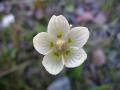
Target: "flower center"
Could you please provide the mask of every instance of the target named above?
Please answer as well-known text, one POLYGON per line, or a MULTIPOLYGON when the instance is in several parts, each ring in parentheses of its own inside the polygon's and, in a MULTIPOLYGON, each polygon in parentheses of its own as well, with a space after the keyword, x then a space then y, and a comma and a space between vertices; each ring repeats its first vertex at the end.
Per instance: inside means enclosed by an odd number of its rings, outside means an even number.
POLYGON ((59 39, 58 39, 56 43, 56 49, 61 52, 63 52, 67 46, 65 40, 59 39))

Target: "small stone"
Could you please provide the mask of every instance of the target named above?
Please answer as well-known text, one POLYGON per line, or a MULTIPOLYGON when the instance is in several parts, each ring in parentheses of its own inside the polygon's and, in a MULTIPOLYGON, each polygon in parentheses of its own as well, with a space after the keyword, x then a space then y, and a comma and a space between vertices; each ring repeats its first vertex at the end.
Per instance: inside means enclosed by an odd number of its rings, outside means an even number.
POLYGON ((71 90, 70 79, 69 81, 68 77, 62 77, 56 80, 51 84, 49 85, 51 86, 48 86, 47 90, 71 90))
POLYGON ((107 20, 107 19, 104 13, 101 12, 99 13, 98 14, 95 18, 94 20, 96 24, 101 25, 103 25, 107 20))
POLYGON ((96 49, 93 53, 92 59, 92 63, 96 65, 97 66, 101 66, 105 64, 106 62, 106 58, 103 50, 101 49, 96 49))

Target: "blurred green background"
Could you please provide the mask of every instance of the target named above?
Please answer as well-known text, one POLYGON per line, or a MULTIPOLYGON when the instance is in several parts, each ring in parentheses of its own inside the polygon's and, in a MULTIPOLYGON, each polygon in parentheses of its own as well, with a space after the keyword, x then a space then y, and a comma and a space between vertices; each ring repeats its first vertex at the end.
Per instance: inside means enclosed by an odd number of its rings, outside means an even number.
POLYGON ((120 90, 120 0, 0 0, 0 90, 120 90), (60 15, 60 14, 64 15, 72 26, 84 26, 89 28, 90 32, 90 37, 87 43, 84 48, 88 55, 88 57, 84 64, 76 68, 71 69, 65 68, 59 75, 53 76, 48 73, 44 68, 41 63, 43 56, 38 53, 33 47, 33 43, 32 42, 33 38, 37 33, 46 31, 48 22, 52 15, 60 15))

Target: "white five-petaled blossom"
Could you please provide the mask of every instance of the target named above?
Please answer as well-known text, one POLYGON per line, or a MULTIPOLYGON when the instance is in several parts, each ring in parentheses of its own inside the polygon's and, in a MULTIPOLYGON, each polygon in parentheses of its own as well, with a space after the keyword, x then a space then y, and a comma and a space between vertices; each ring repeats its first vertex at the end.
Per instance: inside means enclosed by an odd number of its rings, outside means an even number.
POLYGON ((40 53, 44 55, 45 55, 42 62, 43 65, 48 72, 54 75, 58 74, 63 68, 65 66, 69 68, 71 68, 76 67, 80 65, 86 60, 87 56, 87 55, 83 49, 84 48, 82 48, 87 41, 89 37, 89 33, 88 28, 84 27, 75 27, 71 29, 69 24, 65 17, 61 15, 57 16, 53 15, 50 20, 48 24, 48 28, 47 32, 43 32, 39 33, 35 36, 33 40, 34 48, 40 53))

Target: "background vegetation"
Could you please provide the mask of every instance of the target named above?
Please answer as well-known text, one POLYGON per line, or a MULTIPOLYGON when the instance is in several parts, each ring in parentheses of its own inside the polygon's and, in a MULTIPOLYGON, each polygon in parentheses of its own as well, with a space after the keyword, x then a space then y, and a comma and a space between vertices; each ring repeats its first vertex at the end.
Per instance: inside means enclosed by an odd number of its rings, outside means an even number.
POLYGON ((120 0, 0 0, 0 90, 120 90, 120 0), (33 46, 32 42, 33 38, 37 33, 46 31, 48 22, 52 15, 57 15, 61 14, 65 16, 73 26, 85 26, 89 28, 90 32, 90 38, 87 44, 84 48, 88 54, 88 57, 84 64, 76 68, 70 69, 64 69, 59 75, 55 76, 49 75, 41 64, 43 56, 36 52, 33 46), (14 17, 13 22, 6 26, 4 26, 3 19, 11 15, 14 17))

